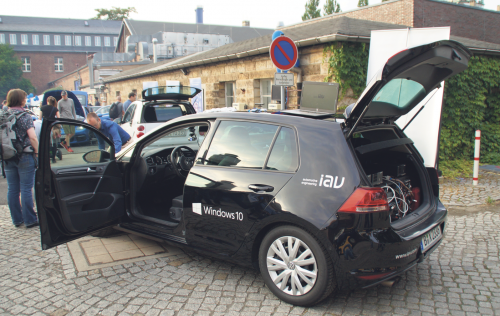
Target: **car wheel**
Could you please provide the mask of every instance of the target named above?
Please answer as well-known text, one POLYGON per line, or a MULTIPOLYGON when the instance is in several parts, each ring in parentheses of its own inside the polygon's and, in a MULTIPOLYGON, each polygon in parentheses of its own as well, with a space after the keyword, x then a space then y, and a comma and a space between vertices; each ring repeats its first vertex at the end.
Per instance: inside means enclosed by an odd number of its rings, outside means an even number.
POLYGON ((280 226, 269 232, 262 241, 259 252, 259 265, 262 276, 267 287, 280 299, 292 305, 307 306, 315 305, 330 295, 336 287, 333 264, 326 251, 312 235, 300 228, 293 226, 280 226))

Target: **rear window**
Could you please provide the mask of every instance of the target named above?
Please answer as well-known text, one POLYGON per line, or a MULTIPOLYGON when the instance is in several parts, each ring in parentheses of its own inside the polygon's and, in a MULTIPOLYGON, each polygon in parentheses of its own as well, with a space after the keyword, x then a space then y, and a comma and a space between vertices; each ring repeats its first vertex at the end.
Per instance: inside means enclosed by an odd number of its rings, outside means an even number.
POLYGON ((377 94, 372 101, 372 105, 379 107, 381 106, 393 108, 394 111, 404 110, 412 107, 416 105, 415 103, 422 99, 425 96, 426 92, 423 86, 419 83, 415 81, 406 79, 393 79, 384 86, 377 94))
POLYGON ((76 96, 80 102, 81 104, 85 106, 87 104, 85 95, 79 95, 77 94, 76 96))
POLYGON ((165 107, 167 106, 146 106, 144 109, 143 118, 143 122, 146 123, 161 122, 165 122, 183 115, 182 109, 177 106, 165 107))

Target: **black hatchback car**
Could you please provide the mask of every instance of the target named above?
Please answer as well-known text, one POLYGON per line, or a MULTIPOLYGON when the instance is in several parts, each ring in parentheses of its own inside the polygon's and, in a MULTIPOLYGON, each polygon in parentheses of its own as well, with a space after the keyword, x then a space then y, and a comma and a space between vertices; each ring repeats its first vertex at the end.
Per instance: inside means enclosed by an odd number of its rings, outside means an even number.
POLYGON ((354 106, 343 123, 316 113, 309 114, 296 111, 281 115, 238 113, 217 113, 189 115, 174 119, 129 145, 115 157, 113 143, 88 124, 68 120, 44 121, 40 143, 40 166, 36 175, 36 198, 41 229, 42 248, 47 249, 111 226, 123 231, 162 239, 177 246, 187 247, 212 256, 259 269, 267 286, 277 297, 291 304, 306 306, 316 304, 337 289, 370 286, 394 277, 421 262, 440 244, 446 224, 447 211, 438 199, 438 179, 436 169, 427 168, 412 141, 393 121, 409 112, 444 80, 466 69, 471 54, 461 43, 442 41, 409 49, 391 57, 354 106), (89 146, 83 155, 75 155, 52 166, 49 159, 50 127, 54 124, 71 124, 90 130, 107 142, 107 149, 89 146))

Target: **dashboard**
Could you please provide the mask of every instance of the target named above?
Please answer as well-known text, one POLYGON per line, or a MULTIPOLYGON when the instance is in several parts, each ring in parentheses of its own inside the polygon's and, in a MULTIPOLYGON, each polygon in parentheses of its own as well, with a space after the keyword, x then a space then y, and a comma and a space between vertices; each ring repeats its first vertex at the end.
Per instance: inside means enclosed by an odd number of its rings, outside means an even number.
MULTIPOLYGON (((147 167, 147 176, 161 175, 166 176, 172 175, 176 175, 173 164, 171 160, 171 154, 174 148, 174 147, 159 150, 152 153, 150 152, 146 153, 143 159, 145 160, 147 167)), ((186 150, 182 150, 183 154, 187 157, 193 156, 190 152, 186 150)), ((192 149, 197 153, 198 147, 192 149)))

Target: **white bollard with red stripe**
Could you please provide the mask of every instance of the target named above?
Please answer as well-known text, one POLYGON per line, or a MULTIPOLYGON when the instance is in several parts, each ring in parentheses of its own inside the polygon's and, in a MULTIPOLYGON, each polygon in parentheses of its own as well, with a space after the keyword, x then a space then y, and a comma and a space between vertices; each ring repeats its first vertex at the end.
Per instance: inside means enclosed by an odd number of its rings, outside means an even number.
POLYGON ((473 185, 477 185, 478 183, 479 160, 480 154, 480 140, 481 132, 480 130, 476 130, 475 135, 475 148, 474 157, 473 176, 473 185))

